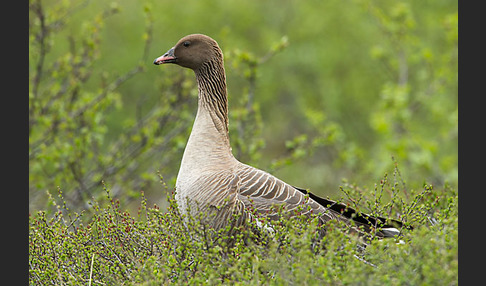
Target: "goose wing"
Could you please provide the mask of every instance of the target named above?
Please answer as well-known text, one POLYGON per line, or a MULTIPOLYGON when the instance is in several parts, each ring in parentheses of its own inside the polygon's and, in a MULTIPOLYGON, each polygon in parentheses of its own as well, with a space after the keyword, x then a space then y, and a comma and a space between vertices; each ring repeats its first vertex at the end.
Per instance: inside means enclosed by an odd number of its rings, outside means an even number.
POLYGON ((247 165, 244 165, 237 173, 239 186, 237 188, 239 200, 243 202, 247 207, 252 206, 258 213, 262 213, 273 218, 277 218, 277 210, 274 206, 284 205, 287 211, 299 210, 299 214, 303 215, 307 215, 311 213, 318 214, 320 218, 323 222, 334 219, 342 221, 351 226, 351 220, 358 227, 351 227, 351 231, 356 233, 371 232, 373 228, 382 228, 377 234, 379 236, 393 236, 399 234, 398 228, 403 227, 401 222, 373 216, 359 212, 352 208, 344 204, 328 199, 322 198, 311 193, 306 190, 292 186, 286 183, 270 174, 247 165))
POLYGON ((286 211, 290 213, 297 211, 302 215, 308 215, 312 213, 320 215, 324 221, 340 218, 340 214, 333 211, 316 202, 305 193, 266 172, 247 165, 243 165, 236 173, 239 179, 238 184, 238 197, 240 201, 244 202, 247 208, 251 207, 257 212, 273 218, 277 218, 278 207, 283 205, 286 211))

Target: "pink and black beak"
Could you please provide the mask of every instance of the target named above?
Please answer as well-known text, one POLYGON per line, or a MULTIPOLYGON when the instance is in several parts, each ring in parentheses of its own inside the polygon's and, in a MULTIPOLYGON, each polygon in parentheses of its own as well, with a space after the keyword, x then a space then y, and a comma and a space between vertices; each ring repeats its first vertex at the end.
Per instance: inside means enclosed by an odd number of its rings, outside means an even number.
POLYGON ((171 48, 168 52, 161 56, 157 58, 152 62, 156 65, 158 65, 168 63, 175 63, 177 59, 174 55, 174 48, 171 48))

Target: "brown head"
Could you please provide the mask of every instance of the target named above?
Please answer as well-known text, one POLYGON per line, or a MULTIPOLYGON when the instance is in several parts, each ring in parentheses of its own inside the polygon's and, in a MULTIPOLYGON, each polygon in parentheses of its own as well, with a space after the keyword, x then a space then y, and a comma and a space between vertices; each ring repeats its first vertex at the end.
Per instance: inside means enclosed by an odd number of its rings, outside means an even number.
POLYGON ((216 60, 222 62, 223 56, 220 48, 215 40, 203 34, 192 34, 184 37, 178 41, 178 43, 163 55, 155 59, 153 63, 157 65, 168 63, 173 63, 196 71, 205 63, 216 60))

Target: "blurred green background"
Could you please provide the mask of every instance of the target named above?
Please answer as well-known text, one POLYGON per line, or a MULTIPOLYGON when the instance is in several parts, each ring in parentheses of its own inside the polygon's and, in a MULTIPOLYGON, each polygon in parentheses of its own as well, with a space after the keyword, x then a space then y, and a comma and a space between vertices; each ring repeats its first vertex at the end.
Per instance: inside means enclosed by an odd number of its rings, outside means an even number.
POLYGON ((319 195, 337 197, 343 180, 371 188, 398 164, 402 182, 408 189, 420 189, 425 182, 440 187, 447 185, 457 187, 458 85, 457 65, 458 15, 457 1, 383 1, 361 0, 331 1, 260 0, 244 1, 211 0, 207 1, 49 1, 29 0, 29 131, 30 211, 46 207, 47 191, 55 196, 58 187, 73 207, 86 208, 90 199, 104 196, 103 188, 107 188, 128 207, 139 199, 141 189, 150 203, 165 206, 164 185, 159 183, 161 175, 169 191, 173 189, 183 150, 196 112, 197 90, 193 73, 176 66, 153 66, 152 61, 170 48, 182 37, 191 33, 204 33, 217 40, 224 53, 228 85, 230 116, 230 133, 234 154, 242 161, 272 173, 290 184, 309 189, 319 195))

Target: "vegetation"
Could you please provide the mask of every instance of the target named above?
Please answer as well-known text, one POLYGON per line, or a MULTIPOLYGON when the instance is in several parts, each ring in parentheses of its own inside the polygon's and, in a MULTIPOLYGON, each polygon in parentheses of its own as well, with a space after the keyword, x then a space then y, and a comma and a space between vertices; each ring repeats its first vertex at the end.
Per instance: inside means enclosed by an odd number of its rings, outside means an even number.
POLYGON ((458 132, 457 75, 458 14, 456 1, 399 1, 359 0, 335 1, 180 1, 73 1, 29 0, 29 206, 30 216, 29 249, 30 283, 37 285, 118 285, 147 285, 199 283, 292 284, 425 284, 453 285, 457 283, 457 139, 458 132), (218 239, 208 238, 196 220, 185 226, 168 191, 173 189, 182 153, 195 116, 197 87, 192 72, 175 66, 154 67, 151 62, 187 33, 203 32, 216 39, 224 51, 229 93, 230 135, 234 154, 239 160, 270 172, 296 186, 308 188, 318 195, 339 198, 363 211, 399 219, 415 226, 413 232, 405 231, 400 239, 374 242, 363 252, 355 248, 358 243, 335 228, 317 247, 314 237, 316 224, 297 220, 282 220, 274 237, 257 238, 244 231, 231 248, 218 239))
MULTIPOLYGON (((457 285, 458 248, 457 241, 457 195, 451 188, 437 191, 426 185, 421 193, 414 194, 411 203, 404 203, 397 195, 386 205, 381 200, 380 191, 385 190, 399 194, 398 184, 388 181, 385 176, 374 194, 376 199, 368 211, 383 215, 401 216, 402 220, 415 226, 413 231, 402 229, 403 236, 396 239, 375 240, 363 251, 357 238, 345 236, 342 226, 336 223, 326 224, 327 232, 323 240, 317 240, 317 219, 307 220, 302 217, 284 218, 272 223, 275 232, 257 233, 243 229, 230 239, 235 242, 229 244, 226 230, 213 234, 196 219, 183 217, 178 211, 175 201, 169 194, 169 209, 164 212, 156 206, 148 208, 146 199, 142 196, 140 207, 135 217, 120 208, 119 201, 113 199, 105 186, 105 195, 109 202, 103 206, 94 201, 90 202, 89 219, 85 220, 86 213, 78 214, 69 210, 60 190, 57 199, 51 198, 51 215, 43 211, 30 216, 29 263, 31 285, 182 285, 195 284, 308 285, 457 285)), ((355 186, 345 192, 357 192, 355 186)))

